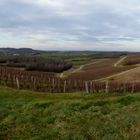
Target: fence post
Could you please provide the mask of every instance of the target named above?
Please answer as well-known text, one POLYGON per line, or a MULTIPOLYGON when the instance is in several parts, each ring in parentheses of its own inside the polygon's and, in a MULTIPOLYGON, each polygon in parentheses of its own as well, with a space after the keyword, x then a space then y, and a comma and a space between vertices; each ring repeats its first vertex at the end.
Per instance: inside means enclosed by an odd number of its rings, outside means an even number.
POLYGON ((16 79, 17 88, 20 89, 19 80, 17 76, 16 79))
POLYGON ((90 92, 93 93, 93 83, 94 82, 90 81, 90 92))
POLYGON ((109 81, 106 81, 106 87, 105 92, 108 93, 109 93, 109 81))
POLYGON ((135 83, 132 84, 132 89, 131 93, 134 93, 135 87, 135 83))
POLYGON ((52 92, 54 92, 55 84, 54 77, 52 80, 52 92))
POLYGON ((36 88, 36 79, 35 78, 33 79, 34 91, 36 88))
POLYGON ((85 81, 85 85, 86 93, 89 93, 88 83, 89 82, 85 81))
POLYGON ((123 90, 124 94, 126 91, 126 83, 124 81, 123 86, 124 89, 123 90))
POLYGON ((64 94, 66 91, 66 83, 67 83, 65 79, 64 84, 64 94))

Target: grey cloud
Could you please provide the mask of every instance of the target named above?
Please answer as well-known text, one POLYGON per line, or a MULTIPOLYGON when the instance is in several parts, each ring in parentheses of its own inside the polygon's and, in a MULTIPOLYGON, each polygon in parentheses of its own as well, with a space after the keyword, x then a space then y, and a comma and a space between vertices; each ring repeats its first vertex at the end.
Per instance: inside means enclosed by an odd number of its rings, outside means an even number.
MULTIPOLYGON (((103 44, 98 46, 102 49, 110 42, 121 46, 120 44, 128 46, 130 42, 134 42, 138 45, 140 38, 140 32, 139 34, 140 26, 139 18, 140 14, 140 2, 137 0, 132 1, 130 0, 94 0, 80 0, 75 1, 73 0, 53 0, 55 1, 47 0, 36 0, 36 2, 32 0, 3 0, 0 4, 0 38, 1 42, 4 42, 2 36, 4 33, 7 39, 11 38, 8 45, 11 43, 11 46, 13 46, 11 40, 18 40, 17 44, 20 48, 20 38, 22 42, 29 42, 34 45, 53 46, 58 49, 60 49, 54 46, 62 46, 66 47, 71 45, 75 46, 80 45, 86 49, 87 45, 85 44, 92 44, 94 49, 97 44, 103 44), (34 35, 34 39, 30 37, 34 35), (125 41, 128 44, 124 44, 125 41)), ((140 51, 140 49, 137 45, 137 47, 140 51)))

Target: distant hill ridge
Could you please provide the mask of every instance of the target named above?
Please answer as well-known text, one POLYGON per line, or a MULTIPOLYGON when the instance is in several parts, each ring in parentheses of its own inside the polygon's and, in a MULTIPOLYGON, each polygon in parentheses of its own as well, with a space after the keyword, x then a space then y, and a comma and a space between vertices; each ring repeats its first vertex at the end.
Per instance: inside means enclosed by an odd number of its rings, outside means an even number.
POLYGON ((30 48, 0 48, 0 53, 5 54, 31 54, 42 53, 46 51, 34 50, 30 48))
POLYGON ((138 54, 138 52, 129 52, 121 51, 123 52, 119 51, 118 52, 116 51, 90 51, 84 50, 86 51, 79 51, 81 50, 77 51, 72 51, 74 50, 69 51, 65 51, 59 50, 61 51, 55 50, 56 51, 52 50, 53 51, 48 50, 44 51, 46 50, 35 50, 31 48, 10 48, 6 47, 8 48, 0 48, 0 54, 13 54, 11 55, 18 54, 20 55, 25 54, 36 54, 40 53, 39 54, 43 53, 56 54, 67 54, 71 55, 69 54, 76 55, 82 54, 95 55, 106 55, 110 54, 109 55, 119 54, 123 55, 122 54, 126 55, 127 54, 138 54))

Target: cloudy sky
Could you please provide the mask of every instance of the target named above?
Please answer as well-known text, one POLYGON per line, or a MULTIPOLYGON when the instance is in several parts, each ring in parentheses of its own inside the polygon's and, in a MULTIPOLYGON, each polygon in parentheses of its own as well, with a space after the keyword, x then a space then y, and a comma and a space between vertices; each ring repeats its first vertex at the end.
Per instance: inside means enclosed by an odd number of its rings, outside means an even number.
POLYGON ((52 50, 115 50, 140 51, 140 0, 0 0, 0 47, 31 47, 35 49, 52 50))

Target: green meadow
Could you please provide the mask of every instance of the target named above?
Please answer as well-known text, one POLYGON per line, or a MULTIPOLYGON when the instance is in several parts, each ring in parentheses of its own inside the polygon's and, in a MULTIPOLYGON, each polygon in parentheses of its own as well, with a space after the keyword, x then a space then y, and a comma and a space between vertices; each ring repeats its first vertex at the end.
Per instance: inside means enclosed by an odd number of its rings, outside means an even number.
POLYGON ((40 93, 36 93, 28 91, 21 91, 8 88, 1 87, 0 90, 0 140, 140 140, 140 93, 134 94, 107 94, 103 93, 91 94, 80 93, 68 94, 56 94, 40 93))

